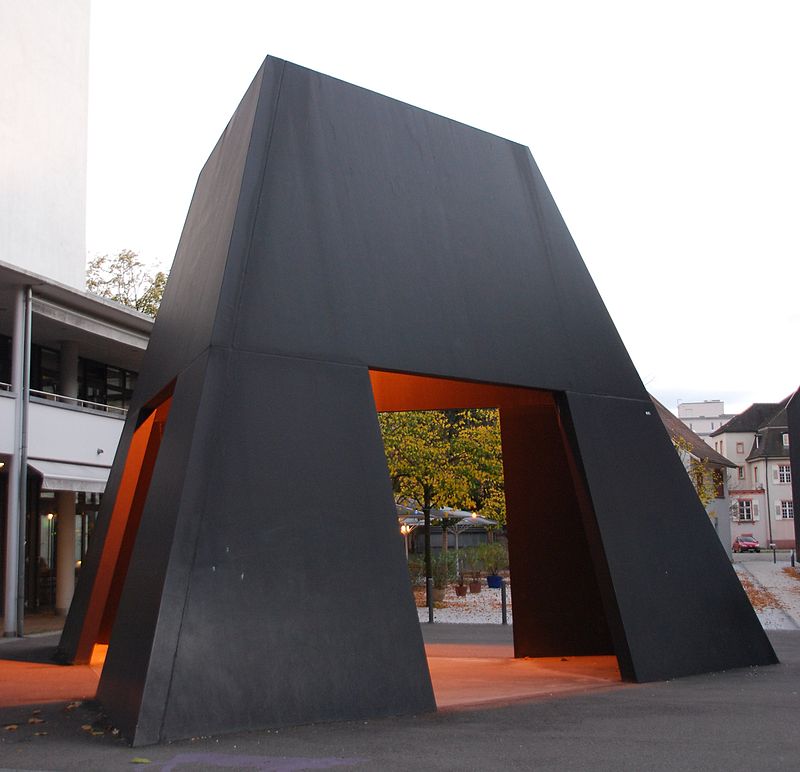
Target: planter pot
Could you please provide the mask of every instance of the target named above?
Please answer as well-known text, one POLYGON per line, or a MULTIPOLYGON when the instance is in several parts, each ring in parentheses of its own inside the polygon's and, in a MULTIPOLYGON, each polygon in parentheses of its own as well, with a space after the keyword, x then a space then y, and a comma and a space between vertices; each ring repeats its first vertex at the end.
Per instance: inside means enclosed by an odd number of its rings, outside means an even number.
POLYGON ((457 596, 462 597, 466 596, 467 592, 467 585, 453 585, 457 596))
POLYGON ((480 593, 482 585, 480 580, 473 580, 468 583, 469 591, 471 593, 480 593))
POLYGON ((434 603, 441 603, 444 599, 446 590, 443 588, 432 588, 432 596, 434 603))
POLYGON ((490 575, 486 577, 488 587, 496 589, 500 589, 502 586, 503 580, 500 575, 490 575))

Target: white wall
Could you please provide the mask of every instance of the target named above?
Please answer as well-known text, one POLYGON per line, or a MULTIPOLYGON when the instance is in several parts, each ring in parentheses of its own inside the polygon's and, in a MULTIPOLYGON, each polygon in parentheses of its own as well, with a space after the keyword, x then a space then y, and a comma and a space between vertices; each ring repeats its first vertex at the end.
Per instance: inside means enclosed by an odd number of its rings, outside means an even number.
POLYGON ((678 405, 678 416, 682 419, 690 419, 694 417, 704 417, 709 418, 722 416, 724 413, 724 402, 720 400, 707 400, 702 402, 683 402, 678 405))
MULTIPOLYGON (((54 404, 42 403, 31 401, 29 413, 28 457, 85 464, 111 466, 124 424, 123 420, 100 413, 71 409, 54 404), (102 454, 97 453, 98 448, 103 450, 102 454)), ((0 453, 11 453, 13 443, 14 399, 0 393, 0 453)))
POLYGON ((89 0, 0 0, 0 182, 0 260, 83 289, 86 257, 85 238, 89 25, 89 0))
POLYGON ((28 456, 33 457, 78 463, 111 466, 124 423, 121 419, 102 414, 31 402, 29 416, 28 456), (96 452, 102 448, 102 455, 96 452))
POLYGON ((13 450, 14 436, 15 399, 6 392, 0 392, 0 453, 11 454, 13 450))

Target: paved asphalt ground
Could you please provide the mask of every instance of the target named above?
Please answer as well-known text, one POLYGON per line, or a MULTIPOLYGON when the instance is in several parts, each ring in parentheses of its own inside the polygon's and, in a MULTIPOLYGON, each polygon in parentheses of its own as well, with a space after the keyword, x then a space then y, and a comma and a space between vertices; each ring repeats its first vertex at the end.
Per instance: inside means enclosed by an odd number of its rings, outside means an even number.
MULTIPOLYGON (((68 710, 64 702, 0 709, 0 725, 19 724, 14 732, 0 727, 0 770, 116 770, 141 768, 157 770, 266 770, 280 772, 311 769, 418 770, 790 770, 800 768, 800 733, 796 717, 800 703, 800 631, 774 631, 770 635, 782 664, 776 666, 744 669, 647 685, 616 685, 610 689, 538 699, 488 708, 441 711, 435 714, 368 721, 325 724, 203 738, 160 746, 132 749, 111 733, 98 708, 88 703, 68 710), (41 719, 42 723, 28 723, 29 718, 41 719), (133 759, 148 760, 139 766, 133 759)), ((427 643, 506 643, 511 630, 498 626, 422 625, 427 643)), ((0 656, 37 659, 53 648, 57 635, 3 643, 0 656)))

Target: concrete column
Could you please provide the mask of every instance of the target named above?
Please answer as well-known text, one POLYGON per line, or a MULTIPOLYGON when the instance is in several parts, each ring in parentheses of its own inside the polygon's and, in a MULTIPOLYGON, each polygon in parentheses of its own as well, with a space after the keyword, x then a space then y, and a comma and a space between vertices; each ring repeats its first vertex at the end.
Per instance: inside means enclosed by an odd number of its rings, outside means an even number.
POLYGON ((78 395, 78 346, 76 342, 72 341, 62 341, 60 345, 60 368, 59 393, 62 395, 76 398, 78 395))
POLYGON ((75 493, 70 491, 58 491, 56 495, 57 513, 56 551, 57 555, 56 572, 56 613, 60 615, 66 615, 70 605, 74 591, 75 563, 75 493))
POLYGON ((11 376, 12 388, 15 395, 15 412, 13 453, 9 461, 5 555, 4 614, 4 626, 3 635, 7 637, 21 636, 23 623, 24 590, 20 575, 22 566, 21 556, 24 539, 24 514, 26 503, 26 488, 24 483, 26 471, 26 427, 25 414, 27 403, 27 392, 28 376, 27 369, 29 338, 28 289, 20 287, 14 291, 14 323, 12 335, 12 371, 11 376))

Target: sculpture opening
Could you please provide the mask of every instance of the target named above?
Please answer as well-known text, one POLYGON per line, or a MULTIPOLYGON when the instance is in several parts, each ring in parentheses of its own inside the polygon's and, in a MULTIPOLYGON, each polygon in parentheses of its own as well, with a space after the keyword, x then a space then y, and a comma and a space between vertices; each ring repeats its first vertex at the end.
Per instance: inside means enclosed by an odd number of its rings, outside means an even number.
POLYGON ((510 564, 514 597, 514 652, 516 657, 543 657, 614 653, 601 587, 602 565, 594 565, 592 556, 602 557, 602 544, 592 551, 589 544, 597 529, 583 479, 561 419, 557 395, 547 391, 371 370, 370 375, 377 412, 385 412, 485 407, 499 409, 500 418, 510 564))

